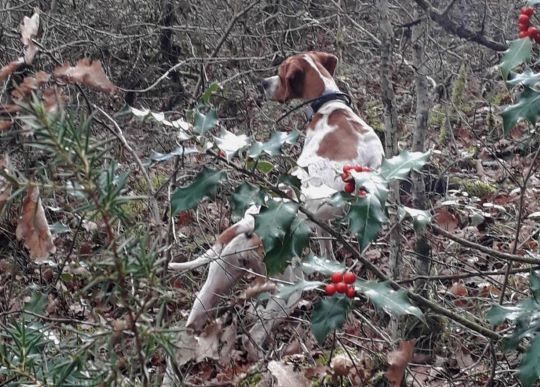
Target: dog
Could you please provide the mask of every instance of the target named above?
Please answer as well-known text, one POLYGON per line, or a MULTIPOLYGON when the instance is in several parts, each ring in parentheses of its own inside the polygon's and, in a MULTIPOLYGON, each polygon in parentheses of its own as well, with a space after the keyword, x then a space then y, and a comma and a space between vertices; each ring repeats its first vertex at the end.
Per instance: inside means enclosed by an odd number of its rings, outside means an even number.
MULTIPOLYGON (((374 170, 380 167, 384 154, 383 145, 373 129, 354 112, 350 105, 350 98, 339 90, 333 77, 338 61, 337 57, 331 54, 313 51, 292 56, 284 60, 279 67, 278 74, 262 80, 262 87, 267 98, 282 103, 297 99, 310 102, 311 117, 307 125, 303 147, 293 174, 300 179, 302 196, 305 207, 323 221, 327 222, 343 214, 344 209, 330 206, 324 202, 335 192, 343 190, 343 183, 339 173, 345 165, 360 165, 374 170)), ((221 297, 226 296, 235 283, 248 271, 264 276, 266 272, 263 258, 264 254, 260 238, 254 233, 255 225, 254 215, 260 211, 260 206, 251 205, 242 220, 229 227, 218 236, 214 245, 198 258, 190 262, 169 264, 172 270, 189 270, 206 264, 210 265, 206 280, 194 301, 186 326, 200 332, 221 297)), ((252 341, 261 346, 276 320, 287 316, 302 295, 297 293, 287 300, 271 299, 264 311, 260 313, 260 323, 251 330, 252 341)), ((334 259, 331 238, 319 238, 320 254, 334 259)), ((303 274, 289 265, 281 278, 294 283, 303 274)), ((324 236, 323 232, 316 227, 317 235, 324 236)))

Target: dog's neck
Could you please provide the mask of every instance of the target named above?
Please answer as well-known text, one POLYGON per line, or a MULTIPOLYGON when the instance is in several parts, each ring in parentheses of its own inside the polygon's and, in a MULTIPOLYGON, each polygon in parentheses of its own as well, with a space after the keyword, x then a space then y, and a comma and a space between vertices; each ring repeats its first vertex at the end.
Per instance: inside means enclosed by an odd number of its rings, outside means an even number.
POLYGON ((349 108, 351 105, 351 100, 350 96, 338 90, 337 92, 332 92, 324 94, 312 101, 306 110, 305 114, 307 121, 310 121, 314 114, 317 113, 320 108, 327 103, 333 101, 337 101, 345 103, 349 108))

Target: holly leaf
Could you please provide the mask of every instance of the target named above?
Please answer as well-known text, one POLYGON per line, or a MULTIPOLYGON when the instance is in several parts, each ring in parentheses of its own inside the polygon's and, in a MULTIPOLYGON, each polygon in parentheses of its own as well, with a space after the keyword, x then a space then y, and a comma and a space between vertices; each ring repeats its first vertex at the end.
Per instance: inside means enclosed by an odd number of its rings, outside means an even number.
POLYGON ((337 296, 321 298, 319 302, 314 307, 311 320, 311 327, 313 334, 321 346, 323 344, 325 339, 330 332, 343 327, 351 304, 349 299, 341 295, 335 295, 337 296))
POLYGON ((508 135, 513 127, 519 120, 524 119, 528 120, 531 124, 535 124, 537 119, 540 115, 540 93, 527 86, 524 86, 523 91, 517 98, 517 102, 516 103, 505 108, 502 113, 504 134, 508 135))
POLYGON ((337 261, 319 257, 318 257, 311 254, 302 260, 302 271, 308 275, 315 273, 319 273, 325 275, 330 275, 335 272, 341 272, 345 271, 345 266, 337 261))
POLYGON ((539 272, 537 271, 532 271, 529 278, 531 290, 536 302, 540 302, 540 279, 539 272))
POLYGON ((264 152, 271 156, 274 156, 279 154, 284 143, 294 144, 298 136, 298 131, 294 130, 290 132, 274 132, 268 142, 263 143, 259 142, 255 142, 251 147, 248 153, 248 156, 255 159, 260 157, 261 153, 264 152))
POLYGON ((378 174, 371 172, 359 172, 351 171, 351 175, 352 175, 355 181, 355 186, 357 189, 361 189, 374 195, 375 195, 381 204, 382 207, 384 207, 388 193, 388 185, 387 181, 378 174))
POLYGON ((532 48, 532 41, 528 38, 524 38, 510 42, 510 46, 504 53, 499 66, 504 80, 506 81, 511 70, 516 67, 527 61, 531 58, 532 48))
POLYGON ((420 170, 430 156, 430 152, 423 153, 419 152, 410 152, 404 149, 400 154, 389 159, 384 159, 381 167, 380 174, 385 180, 390 181, 394 179, 405 179, 411 170, 420 170))
POLYGON ((268 274, 271 275, 278 273, 282 273, 286 268, 293 257, 300 257, 304 248, 308 245, 310 233, 311 231, 306 221, 306 220, 295 217, 291 225, 284 238, 278 241, 270 250, 266 250, 264 260, 268 274))
POLYGON ((175 191, 171 197, 171 212, 172 216, 176 216, 179 212, 196 207, 200 200, 201 200, 205 197, 213 197, 216 193, 218 187, 222 180, 226 178, 226 172, 222 171, 213 170, 205 167, 196 177, 192 183, 185 187, 179 188, 175 191))
POLYGON ((535 73, 528 67, 521 73, 510 72, 508 81, 506 82, 508 86, 513 86, 524 85, 534 89, 537 84, 540 83, 540 73, 535 73))
POLYGON ((253 185, 247 182, 244 182, 236 188, 230 199, 231 206, 233 215, 238 216, 243 216, 244 212, 250 205, 255 204, 264 204, 264 192, 261 191, 259 187, 253 185))
POLYGON ((413 220, 413 226, 416 231, 425 229, 427 225, 431 223, 432 219, 431 215, 428 211, 411 208, 406 206, 400 205, 398 208, 398 218, 399 222, 403 221, 405 218, 409 218, 413 220))
POLYGON ((263 207, 258 215, 255 215, 255 232, 262 240, 265 251, 271 251, 278 242, 283 240, 296 216, 298 208, 296 204, 289 202, 270 200, 267 207, 263 207))
POLYGON ((307 291, 319 288, 325 285, 325 283, 320 281, 310 281, 302 280, 292 285, 278 285, 278 291, 275 296, 282 299, 287 300, 289 299, 291 295, 299 291, 307 291))
POLYGON ((215 137, 216 143, 219 149, 223 151, 227 160, 230 160, 235 153, 249 145, 249 139, 245 134, 237 135, 229 131, 224 129, 222 132, 220 137, 215 137))
POLYGON ((201 97, 201 100, 203 104, 208 105, 210 101, 211 96, 212 96, 222 90, 222 88, 220 84, 216 82, 212 82, 208 87, 201 97))
POLYGON ((527 387, 535 385, 535 383, 540 377, 540 363, 538 360, 540 357, 540 335, 536 332, 534 336, 530 343, 530 344, 522 358, 519 369, 519 376, 520 380, 524 387, 527 387))
POLYGON ((355 202, 351 205, 349 212, 346 217, 349 223, 349 229, 356 234, 361 249, 364 249, 370 242, 374 240, 382 225, 385 220, 385 216, 380 202, 374 194, 368 193, 364 198, 357 198, 355 202))
POLYGON ((216 126, 218 121, 217 115, 217 111, 215 109, 211 109, 205 114, 201 113, 197 108, 194 112, 194 129, 196 133, 201 134, 212 128, 216 126))
POLYGON ((377 307, 385 311, 386 313, 400 316, 403 315, 413 315, 420 319, 424 318, 423 317, 422 311, 417 307, 411 304, 404 290, 397 291, 391 288, 388 282, 378 282, 357 280, 354 285, 357 291, 362 293, 367 296, 372 303, 377 307))

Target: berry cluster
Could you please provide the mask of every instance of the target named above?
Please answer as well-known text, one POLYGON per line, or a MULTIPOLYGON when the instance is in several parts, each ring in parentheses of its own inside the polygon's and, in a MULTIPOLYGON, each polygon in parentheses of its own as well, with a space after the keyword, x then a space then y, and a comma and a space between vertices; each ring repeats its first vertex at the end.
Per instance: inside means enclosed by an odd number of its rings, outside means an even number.
POLYGON ((334 272, 331 277, 331 283, 326 285, 325 291, 326 295, 330 296, 335 294, 335 292, 345 294, 350 298, 354 298, 355 294, 355 289, 353 285, 356 279, 356 275, 351 272, 346 272, 343 274, 339 272, 334 272))
MULTIPOLYGON (((345 182, 344 191, 348 193, 353 193, 355 190, 355 183, 353 178, 350 173, 351 169, 357 172, 370 172, 370 169, 367 167, 350 165, 346 165, 343 167, 342 180, 345 182)), ((360 189, 358 192, 358 196, 363 197, 367 194, 364 190, 360 189)))
POLYGON ((531 25, 530 19, 534 12, 534 7, 525 7, 521 9, 520 14, 518 18, 519 38, 524 38, 528 37, 532 40, 534 40, 540 44, 540 33, 537 28, 531 25))

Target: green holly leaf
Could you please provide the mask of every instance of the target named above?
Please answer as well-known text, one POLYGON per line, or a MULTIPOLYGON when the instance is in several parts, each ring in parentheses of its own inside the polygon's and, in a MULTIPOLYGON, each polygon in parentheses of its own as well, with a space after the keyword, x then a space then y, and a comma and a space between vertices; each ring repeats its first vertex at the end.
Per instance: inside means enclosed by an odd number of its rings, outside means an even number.
POLYGON ((374 240, 382 225, 385 220, 385 216, 380 202, 374 194, 369 193, 363 198, 357 198, 355 202, 351 205, 349 212, 346 217, 349 223, 349 229, 356 235, 361 248, 364 249, 370 242, 374 240))
POLYGON ((217 93, 222 90, 222 88, 220 84, 216 82, 212 82, 208 87, 201 97, 201 100, 204 105, 208 105, 210 101, 211 96, 217 93))
POLYGON ((504 134, 507 135, 518 121, 522 119, 528 120, 531 124, 535 124, 537 119, 540 115, 540 93, 524 85, 523 92, 518 97, 516 103, 506 107, 502 113, 504 134))
POLYGON ((258 215, 255 215, 255 232, 262 240, 265 251, 271 251, 278 243, 278 242, 283 240, 285 236, 289 231, 292 223, 296 216, 298 208, 296 204, 290 202, 270 200, 266 207, 263 207, 258 215))
POLYGON ((292 285, 278 285, 278 291, 274 296, 286 300, 288 300, 291 295, 299 291, 307 291, 319 288, 325 285, 325 283, 320 281, 310 281, 302 280, 292 285))
POLYGON ((526 387, 536 385, 535 383, 540 377, 540 336, 537 332, 533 338, 530 342, 529 346, 526 351, 522 358, 519 369, 519 378, 523 386, 526 387))
POLYGON ((247 208, 253 204, 264 204, 264 192, 261 191, 259 187, 253 185, 247 182, 244 182, 236 188, 234 192, 231 196, 230 202, 232 210, 232 214, 236 216, 242 216, 247 208))
POLYGON ((264 260, 268 274, 271 275, 278 273, 282 273, 286 268, 293 257, 300 257, 304 248, 309 244, 310 229, 306 221, 306 220, 296 217, 292 223, 284 238, 280 240, 269 250, 265 250, 265 255, 264 260))
POLYGON ((428 211, 415 209, 401 205, 398 208, 398 218, 399 222, 403 221, 406 218, 412 218, 413 222, 414 229, 417 231, 425 229, 427 225, 431 223, 432 219, 431 215, 428 211))
POLYGON ((179 188, 175 191, 171 197, 171 214, 174 216, 182 211, 196 207, 200 200, 201 200, 205 197, 213 197, 216 193, 219 185, 226 177, 226 173, 222 171, 213 170, 205 167, 196 177, 193 182, 185 187, 179 188))
POLYGON ((540 84, 540 73, 535 73, 528 67, 524 69, 523 73, 510 72, 508 81, 506 82, 508 86, 513 86, 524 85, 534 89, 539 82, 540 84))
POLYGON ((260 157, 261 153, 264 152, 271 156, 274 156, 279 154, 284 143, 294 144, 298 136, 298 131, 295 130, 290 132, 274 132, 268 142, 263 143, 259 142, 255 142, 251 147, 248 153, 248 156, 255 159, 260 157))
POLYGON ((532 41, 528 38, 525 38, 511 41, 509 48, 505 51, 500 63, 499 67, 501 71, 504 80, 506 81, 511 70, 527 61, 531 58, 532 48, 532 41))
POLYGON ((328 204, 335 207, 341 207, 349 203, 355 199, 355 197, 350 194, 347 193, 342 191, 339 191, 332 195, 326 202, 328 204))
POLYGON ((385 180, 390 181, 394 179, 405 179, 411 170, 420 170, 426 162, 430 155, 430 152, 423 153, 419 152, 410 152, 404 149, 400 154, 389 159, 384 159, 381 167, 380 174, 385 180))
POLYGON ((341 272, 345 271, 345 266, 337 261, 319 257, 318 257, 311 254, 302 260, 302 271, 308 275, 315 273, 319 273, 325 275, 330 275, 335 272, 341 272))
POLYGON ((374 195, 380 202, 382 207, 384 208, 386 200, 388 193, 388 185, 387 181, 378 174, 371 172, 357 172, 351 171, 351 175, 352 175, 355 181, 355 187, 357 187, 357 190, 362 189, 374 195))
POLYGON ((423 316, 422 311, 417 307, 411 304, 404 290, 397 291, 391 288, 388 282, 378 282, 357 280, 354 285, 357 291, 364 294, 376 307, 385 311, 386 313, 400 316, 403 315, 413 315, 422 320, 423 316))
POLYGON ((201 134, 212 128, 216 126, 218 121, 217 115, 217 111, 212 108, 205 114, 201 113, 197 108, 194 112, 194 129, 196 133, 201 134))
POLYGON ((536 302, 540 302, 540 278, 539 273, 538 271, 534 271, 530 273, 530 278, 529 278, 531 290, 536 302))
POLYGON ((329 333, 337 329, 340 329, 344 325, 351 303, 349 299, 341 295, 334 295, 336 296, 322 298, 314 307, 311 320, 311 328, 314 335, 320 345, 323 345, 325 339, 329 333))

